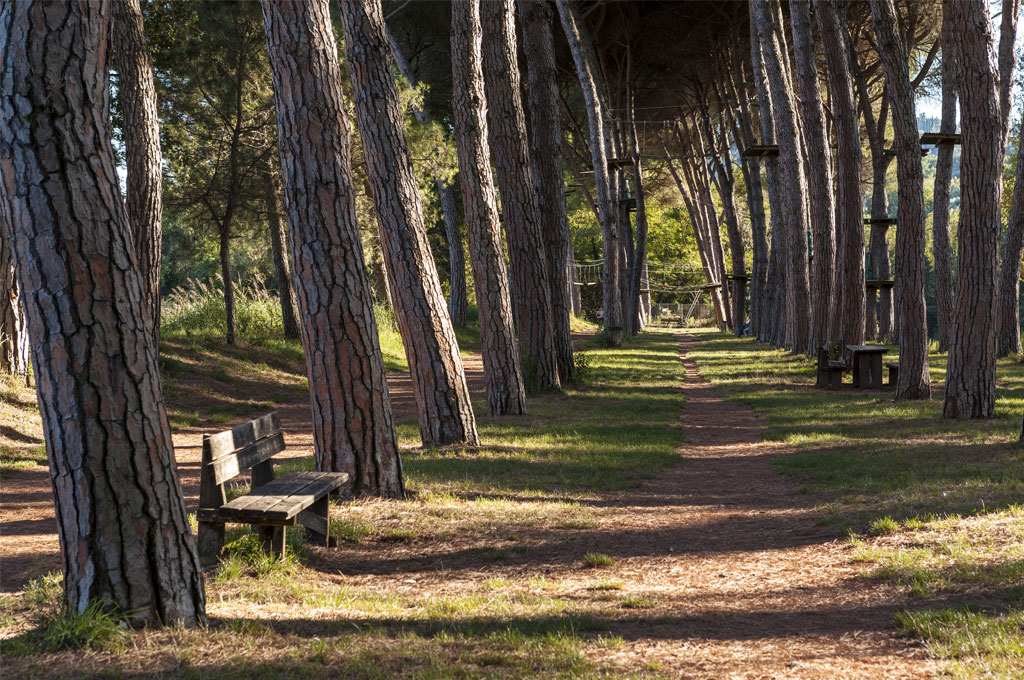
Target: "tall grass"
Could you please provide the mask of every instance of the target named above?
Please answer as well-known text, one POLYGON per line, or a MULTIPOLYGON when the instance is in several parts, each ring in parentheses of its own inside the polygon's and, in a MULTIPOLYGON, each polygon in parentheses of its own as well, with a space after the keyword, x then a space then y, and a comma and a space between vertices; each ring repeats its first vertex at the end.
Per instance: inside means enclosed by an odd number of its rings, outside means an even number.
MULTIPOLYGON (((161 315, 161 334, 163 339, 207 343, 222 342, 226 334, 227 319, 221 278, 217 276, 205 281, 191 278, 186 285, 176 287, 163 299, 161 315)), ((236 321, 236 335, 239 342, 264 347, 277 344, 285 338, 280 301, 276 293, 270 291, 259 281, 236 283, 234 290, 236 321)), ((407 370, 404 348, 393 312, 386 305, 376 304, 374 308, 385 365, 388 370, 407 370)))

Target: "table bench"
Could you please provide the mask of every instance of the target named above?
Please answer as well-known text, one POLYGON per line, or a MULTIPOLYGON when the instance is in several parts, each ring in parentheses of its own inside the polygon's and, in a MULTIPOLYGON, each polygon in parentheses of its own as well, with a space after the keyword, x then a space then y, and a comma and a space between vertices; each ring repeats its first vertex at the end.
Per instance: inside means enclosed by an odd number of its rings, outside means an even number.
POLYGON ((858 388, 882 388, 882 357, 889 350, 885 346, 877 345, 849 345, 845 348, 850 352, 853 377, 853 387, 858 388))
POLYGON ((275 411, 220 433, 203 437, 199 508, 197 513, 198 527, 198 545, 201 564, 205 567, 215 565, 223 548, 226 523, 247 523, 257 530, 264 549, 270 555, 285 556, 285 527, 301 524, 305 528, 310 539, 323 545, 330 545, 328 525, 328 497, 338 494, 349 478, 348 473, 330 472, 293 472, 275 479, 272 457, 286 449, 278 415, 275 411), (251 468, 251 492, 227 502, 225 484, 251 468))
POLYGON ((846 369, 846 363, 841 359, 830 359, 830 353, 827 345, 822 345, 819 349, 818 355, 817 376, 816 386, 820 388, 827 388, 832 389, 841 387, 843 373, 846 369))
POLYGON ((899 362, 885 362, 884 366, 888 369, 888 382, 889 386, 894 387, 897 385, 898 380, 899 366, 899 362))

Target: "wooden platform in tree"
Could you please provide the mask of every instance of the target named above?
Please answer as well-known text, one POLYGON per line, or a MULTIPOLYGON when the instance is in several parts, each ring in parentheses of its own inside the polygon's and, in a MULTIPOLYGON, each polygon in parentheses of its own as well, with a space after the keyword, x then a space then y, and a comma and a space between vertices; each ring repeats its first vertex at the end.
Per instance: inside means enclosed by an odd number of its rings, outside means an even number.
POLYGON ((921 144, 935 145, 942 144, 961 144, 961 134, 955 133, 923 133, 921 136, 921 144))
POLYGON ((896 218, 864 218, 864 224, 872 226, 877 225, 896 225, 897 221, 896 218))
POLYGON ((747 274, 738 275, 732 274, 727 275, 728 280, 729 279, 743 281, 749 281, 751 275, 747 274))
MULTIPOLYGON (((890 156, 894 156, 897 154, 893 148, 888 148, 883 151, 884 155, 890 156)), ((921 150, 921 155, 926 156, 930 152, 930 148, 922 147, 921 150)))
POLYGON ((865 281, 866 287, 870 289, 872 288, 876 289, 881 288, 892 288, 894 285, 894 280, 883 280, 869 279, 865 281))
POLYGON ((627 167, 631 167, 633 164, 633 160, 630 158, 612 158, 607 160, 608 168, 613 169, 621 169, 627 167))
POLYGON ((637 203, 636 198, 624 198, 619 200, 620 205, 621 205, 628 211, 635 211, 637 208, 637 203))
POLYGON ((741 156, 746 157, 762 157, 775 156, 779 155, 779 149, 777 145, 753 145, 741 151, 741 156))

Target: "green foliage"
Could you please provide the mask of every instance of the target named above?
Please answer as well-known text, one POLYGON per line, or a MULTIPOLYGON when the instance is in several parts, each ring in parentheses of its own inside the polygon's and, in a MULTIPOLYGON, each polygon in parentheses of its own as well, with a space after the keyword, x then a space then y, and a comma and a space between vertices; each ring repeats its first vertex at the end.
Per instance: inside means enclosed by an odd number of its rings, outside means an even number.
POLYGON ((961 606, 939 610, 903 611, 896 615, 895 622, 901 628, 928 640, 927 648, 933 655, 953 660, 946 671, 954 678, 988 678, 1002 680, 1013 680, 1024 676, 1024 609, 1017 608, 1004 612, 980 611, 967 606, 961 606))
POLYGON ((591 552, 584 555, 583 561, 586 566, 596 568, 614 566, 614 559, 608 555, 591 552))
MULTIPOLYGON (((164 298, 161 316, 161 334, 167 338, 187 338, 193 340, 210 340, 223 337, 226 324, 226 313, 223 298, 223 290, 218 276, 209 281, 189 280, 186 285, 175 288, 164 298)), ((284 337, 284 333, 280 301, 261 284, 255 281, 245 285, 238 285, 235 289, 235 307, 238 339, 255 345, 263 338, 284 337)))
POLYGON ((295 569, 298 563, 293 551, 288 550, 283 558, 269 554, 263 550, 259 539, 254 533, 246 533, 225 545, 222 552, 222 561, 218 569, 217 580, 224 581, 246 575, 258 578, 289 573, 295 569))
POLYGON ((80 614, 66 606, 49 612, 40 619, 41 646, 49 652, 65 649, 97 650, 111 650, 120 648, 125 644, 127 635, 121 623, 123 616, 118 614, 115 607, 106 599, 93 600, 80 614))

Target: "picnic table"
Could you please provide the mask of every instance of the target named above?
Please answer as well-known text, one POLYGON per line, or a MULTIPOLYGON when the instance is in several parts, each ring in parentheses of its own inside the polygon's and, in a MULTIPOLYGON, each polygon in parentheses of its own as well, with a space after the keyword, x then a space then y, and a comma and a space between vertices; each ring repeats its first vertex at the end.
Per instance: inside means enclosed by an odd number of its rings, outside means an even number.
POLYGON ((846 349, 851 353, 852 361, 853 387, 858 388, 882 388, 882 357, 889 350, 883 345, 847 345, 846 349))

